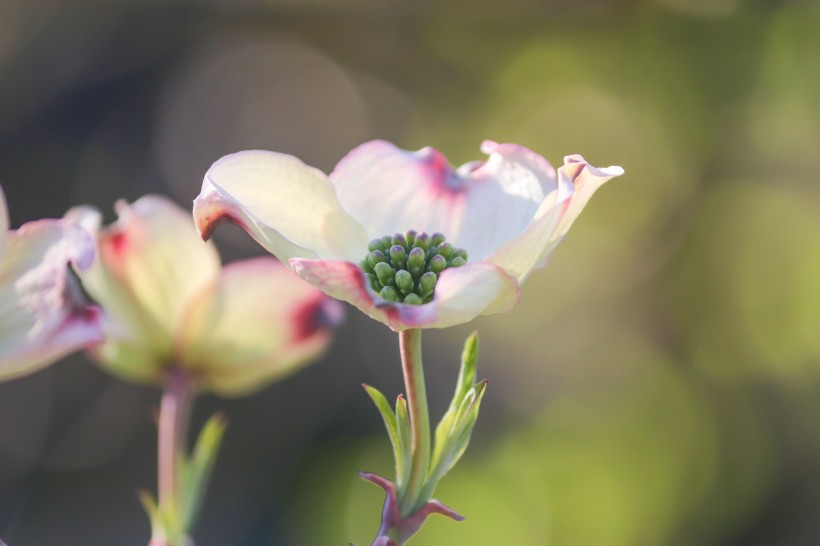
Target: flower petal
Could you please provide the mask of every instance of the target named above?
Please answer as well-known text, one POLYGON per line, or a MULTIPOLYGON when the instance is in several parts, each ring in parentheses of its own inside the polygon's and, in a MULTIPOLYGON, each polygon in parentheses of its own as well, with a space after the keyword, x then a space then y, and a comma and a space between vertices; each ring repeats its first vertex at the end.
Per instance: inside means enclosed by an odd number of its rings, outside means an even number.
POLYGON ((329 295, 352 304, 371 317, 387 325, 396 332, 410 328, 443 328, 470 321, 477 316, 509 311, 517 302, 519 297, 518 286, 515 280, 498 267, 491 264, 477 262, 444 271, 438 281, 433 301, 423 305, 410 305, 393 303, 381 299, 368 287, 366 278, 357 265, 349 262, 332 260, 314 260, 293 258, 290 262, 291 268, 304 279, 329 295))
POLYGON ((300 366, 318 357, 331 341, 332 329, 343 317, 342 305, 301 280, 276 259, 265 257, 233 263, 225 267, 219 279, 200 293, 188 309, 177 337, 178 361, 203 380, 207 388, 223 395, 237 395, 261 388, 271 381, 293 372, 300 366))
POLYGON ((436 286, 433 304, 437 307, 437 320, 434 327, 443 328, 467 322, 479 315, 487 315, 510 312, 520 299, 519 283, 502 269, 490 263, 478 262, 455 268, 448 268, 440 276, 436 286))
POLYGON ((5 252, 0 265, 0 380, 33 372, 72 351, 102 340, 97 308, 85 304, 77 281, 69 270, 72 263, 79 268, 88 268, 94 258, 94 242, 84 230, 62 220, 42 220, 23 225, 20 229, 7 233, 5 241, 5 252))
POLYGON ((520 285, 536 269, 544 266, 552 252, 561 241, 591 196, 605 181, 624 173, 620 167, 609 167, 605 169, 598 169, 585 162, 580 155, 565 157, 565 165, 558 170, 558 188, 544 200, 529 227, 517 237, 501 247, 486 260, 499 266, 517 279, 520 285))
POLYGON ((522 284, 533 270, 544 266, 549 256, 562 238, 556 235, 558 225, 569 203, 568 196, 556 204, 557 191, 554 195, 546 200, 527 229, 517 237, 502 246, 486 259, 500 267, 522 284))
POLYGON ((173 356, 173 334, 191 298, 218 277, 220 266, 219 256, 213 245, 202 243, 192 225, 189 214, 165 197, 148 195, 129 205, 123 202, 117 203, 118 222, 99 230, 100 213, 87 207, 73 209, 65 216, 96 234, 99 258, 89 272, 80 275, 88 292, 103 308, 106 343, 93 351, 94 356, 113 369, 132 379, 150 379, 156 377, 156 368, 169 364, 173 356))
POLYGON ((575 154, 564 157, 564 164, 558 171, 559 180, 572 183, 574 190, 567 209, 564 213, 557 230, 558 237, 563 237, 569 230, 572 224, 578 216, 594 193, 599 187, 612 178, 624 174, 624 170, 618 166, 612 166, 605 168, 597 168, 588 163, 581 155, 575 154))
POLYGON ((236 153, 220 158, 206 173, 201 193, 194 202, 194 217, 202 238, 209 238, 215 227, 225 220, 236 223, 254 237, 262 246, 285 262, 292 257, 347 259, 359 259, 366 250, 367 241, 363 229, 340 207, 331 184, 322 172, 306 165, 291 155, 257 150, 236 153))
POLYGON ((441 153, 429 147, 415 152, 404 151, 385 141, 373 141, 364 144, 350 152, 337 166, 330 177, 335 187, 342 207, 366 228, 370 239, 411 229, 442 233, 456 246, 466 249, 472 259, 481 260, 507 241, 521 233, 528 225, 545 197, 556 189, 555 171, 547 160, 525 148, 514 144, 499 144, 489 141, 483 143, 482 150, 491 156, 486 162, 472 162, 454 170, 441 153))

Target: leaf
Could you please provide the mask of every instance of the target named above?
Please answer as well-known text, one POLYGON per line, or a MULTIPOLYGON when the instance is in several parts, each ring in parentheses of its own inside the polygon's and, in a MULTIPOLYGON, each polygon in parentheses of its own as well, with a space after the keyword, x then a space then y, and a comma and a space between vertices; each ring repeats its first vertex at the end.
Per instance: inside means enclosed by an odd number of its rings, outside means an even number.
POLYGON ((466 394, 466 392, 474 386, 476 378, 477 363, 479 344, 478 332, 474 331, 466 340, 462 353, 460 370, 452 405, 466 394))
POLYGON ((428 476, 433 476, 432 472, 450 442, 450 438, 458 421, 458 413, 464 404, 464 400, 473 389, 476 376, 478 352, 478 332, 473 332, 466 340, 462 353, 460 370, 453 397, 448 409, 442 417, 436 428, 433 453, 431 460, 431 472, 428 476))
POLYGON ((183 485, 182 528, 183 532, 188 533, 196 520, 204 497, 204 492, 207 486, 227 424, 225 417, 218 412, 210 418, 202 428, 192 453, 182 466, 183 485))
POLYGON ((402 451, 397 420, 389 403, 384 395, 377 389, 367 384, 363 384, 364 389, 373 401, 382 416, 392 447, 396 464, 396 468, 397 478, 401 473, 401 459, 402 451))
POLYGON ((144 489, 140 489, 138 492, 138 497, 149 518, 151 529, 152 538, 166 536, 166 532, 163 515, 160 510, 157 502, 154 496, 148 491, 144 489))
POLYGON ((452 430, 440 450, 438 458, 435 460, 428 476, 428 481, 425 492, 430 495, 437 484, 455 465, 460 459, 468 446, 475 423, 477 419, 481 401, 486 390, 487 381, 483 380, 467 392, 458 410, 454 413, 452 430))
POLYGON ((396 406, 396 416, 401 457, 400 462, 397 458, 397 476, 396 485, 400 494, 404 492, 405 479, 409 477, 412 461, 412 440, 411 425, 407 407, 406 399, 401 394, 397 397, 396 406))
POLYGON ((459 461, 469 444, 474 427, 477 420, 481 402, 486 390, 487 381, 485 380, 476 385, 475 391, 472 402, 463 415, 453 436, 451 452, 445 465, 444 464, 437 479, 441 479, 459 461))

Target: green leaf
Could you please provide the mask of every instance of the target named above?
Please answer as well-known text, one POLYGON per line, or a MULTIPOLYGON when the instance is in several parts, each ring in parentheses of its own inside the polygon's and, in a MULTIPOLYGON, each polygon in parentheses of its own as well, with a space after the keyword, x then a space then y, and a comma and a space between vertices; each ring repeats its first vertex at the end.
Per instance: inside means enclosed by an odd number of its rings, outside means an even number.
POLYGON ((156 500, 154 496, 148 491, 144 489, 140 489, 138 492, 139 499, 149 518, 152 531, 152 537, 157 537, 165 534, 163 518, 156 500))
POLYGON ((175 540, 179 533, 175 531, 174 525, 173 516, 160 509, 159 505, 153 494, 144 489, 139 489, 138 496, 140 502, 148 515, 151 527, 151 542, 165 543, 171 540, 175 540))
POLYGON ((459 461, 469 444, 474 427, 477 420, 481 402, 486 390, 487 381, 485 380, 476 385, 475 391, 475 395, 471 397, 473 400, 460 419, 458 427, 454 432, 450 454, 442 468, 438 477, 439 481, 459 461))
POLYGON ((397 419, 385 396, 377 389, 366 384, 362 384, 367 393, 373 401, 382 416, 392 447, 396 464, 397 481, 402 472, 402 450, 397 419))
POLYGON ((181 497, 183 503, 182 510, 182 531, 187 534, 196 521, 204 496, 204 492, 207 486, 227 424, 225 417, 221 414, 217 413, 210 418, 203 427, 200 433, 191 456, 184 461, 181 470, 183 493, 181 497))
POLYGON ((478 332, 474 331, 466 340, 462 353, 460 370, 453 401, 453 403, 462 398, 466 393, 470 389, 474 386, 476 378, 477 363, 479 344, 478 332))
POLYGON ((397 460, 397 476, 396 485, 399 495, 404 492, 405 481, 410 475, 412 460, 412 439, 411 425, 407 407, 406 399, 401 394, 397 397, 396 406, 396 416, 398 428, 398 433, 401 456, 401 460, 397 460))
POLYGON ((462 354, 459 375, 452 400, 448 409, 442 417, 435 432, 434 448, 431 461, 431 472, 428 476, 434 476, 433 472, 441 458, 451 442, 451 437, 459 419, 459 410, 463 407, 465 399, 474 387, 477 370, 478 345, 478 332, 473 332, 466 340, 462 354))
POLYGON ((483 380, 477 384, 466 393, 461 405, 453 415, 452 421, 453 425, 451 431, 442 445, 428 475, 428 482, 425 488, 425 493, 430 497, 437 484, 457 463, 467 449, 475 423, 477 419, 481 401, 486 390, 487 381, 483 380))

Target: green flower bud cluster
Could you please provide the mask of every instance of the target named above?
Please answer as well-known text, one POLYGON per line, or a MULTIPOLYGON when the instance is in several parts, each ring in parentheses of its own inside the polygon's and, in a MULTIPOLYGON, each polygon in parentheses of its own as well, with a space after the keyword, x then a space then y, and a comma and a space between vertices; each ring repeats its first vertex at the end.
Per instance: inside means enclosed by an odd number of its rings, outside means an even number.
POLYGON ((387 236, 371 241, 368 246, 369 254, 358 264, 366 274, 373 289, 385 300, 416 305, 430 302, 433 298, 435 287, 439 274, 449 267, 459 267, 467 262, 467 252, 454 247, 446 241, 444 235, 437 233, 431 235, 411 229, 402 234, 398 233, 392 236, 387 236))

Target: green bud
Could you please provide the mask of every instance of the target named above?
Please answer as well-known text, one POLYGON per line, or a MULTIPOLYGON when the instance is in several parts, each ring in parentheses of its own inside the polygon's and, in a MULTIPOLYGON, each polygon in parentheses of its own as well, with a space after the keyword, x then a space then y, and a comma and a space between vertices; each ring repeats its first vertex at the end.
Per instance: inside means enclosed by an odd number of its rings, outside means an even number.
POLYGON ((445 257, 449 261, 454 255, 455 251, 450 243, 446 242, 443 242, 438 245, 437 249, 437 253, 445 257))
POLYGON ((386 262, 387 259, 381 250, 376 250, 369 253, 367 259, 369 263, 375 270, 375 266, 379 263, 386 262))
POLYGON ((374 271, 367 259, 359 261, 359 266, 365 273, 369 274, 373 274, 375 272, 374 271))
POLYGON ((388 301, 417 305, 427 303, 433 300, 437 281, 441 273, 449 267, 459 267, 467 263, 467 252, 451 245, 442 233, 436 232, 431 235, 408 228, 406 232, 382 237, 371 241, 368 246, 369 252, 359 264, 373 290, 378 292, 382 298, 388 301))
MULTIPOLYGON (((423 249, 415 246, 409 253, 407 261, 408 270, 412 274, 414 278, 418 278, 423 271, 425 263, 425 253, 423 249)), ((419 234, 420 238, 423 234, 419 234)))
POLYGON ((366 275, 370 284, 371 288, 375 291, 379 292, 382 286, 378 281, 377 275, 368 273, 366 275))
POLYGON ((391 241, 392 245, 398 245, 405 248, 407 247, 407 242, 404 235, 400 233, 395 233, 397 234, 394 234, 391 241))
POLYGON ((390 257, 392 261, 394 266, 398 268, 404 268, 405 263, 407 259, 407 255, 404 247, 398 244, 396 244, 390 248, 390 257))
POLYGON ((368 245, 368 251, 372 252, 378 250, 382 251, 386 250, 386 249, 381 239, 373 239, 368 245))
POLYGON ((384 286, 380 292, 380 297, 388 301, 399 302, 401 298, 399 294, 396 289, 391 286, 384 286))
POLYGON ((395 275, 395 280, 396 284, 399 289, 403 294, 407 294, 413 291, 414 287, 414 281, 412 275, 408 271, 404 270, 399 270, 395 275))
POLYGON ((429 266, 430 270, 437 275, 441 273, 447 266, 447 260, 443 256, 439 255, 432 256, 429 266))
POLYGON ((416 247, 426 250, 430 248, 431 244, 430 239, 426 232, 421 232, 416 235, 414 243, 416 247))
POLYGON ((435 288, 437 280, 437 275, 431 271, 428 271, 421 276, 419 283, 423 297, 432 294, 435 288))
POLYGON ((385 262, 380 262, 374 267, 376 276, 377 276, 380 283, 384 286, 395 286, 395 269, 385 262))

